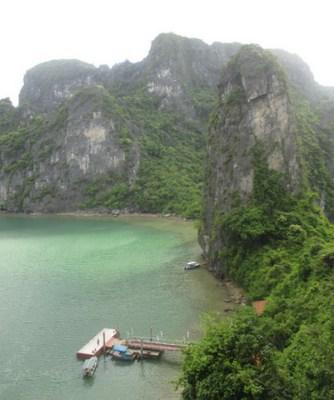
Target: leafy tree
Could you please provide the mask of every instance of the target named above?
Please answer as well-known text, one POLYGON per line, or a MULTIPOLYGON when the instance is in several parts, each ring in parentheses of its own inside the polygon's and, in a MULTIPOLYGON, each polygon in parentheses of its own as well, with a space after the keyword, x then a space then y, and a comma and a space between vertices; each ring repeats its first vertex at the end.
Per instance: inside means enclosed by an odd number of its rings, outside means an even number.
POLYGON ((184 388, 183 398, 187 400, 204 400, 267 399, 289 399, 289 389, 281 390, 286 385, 274 361, 275 351, 261 331, 261 325, 258 319, 252 312, 247 310, 230 323, 213 321, 207 322, 206 335, 200 343, 189 346, 185 352, 185 358, 182 376, 180 382, 184 388))

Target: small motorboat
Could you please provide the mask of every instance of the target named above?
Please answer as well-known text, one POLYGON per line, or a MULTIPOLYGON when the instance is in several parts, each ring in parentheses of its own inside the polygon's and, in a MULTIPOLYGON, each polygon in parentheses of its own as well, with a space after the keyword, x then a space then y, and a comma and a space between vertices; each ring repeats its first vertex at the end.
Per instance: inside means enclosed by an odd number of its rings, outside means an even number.
POLYGON ((129 350, 127 346, 118 344, 112 347, 111 355, 113 359, 123 361, 134 361, 136 357, 136 354, 135 354, 129 350))
POLYGON ((199 263, 195 261, 190 261, 189 263, 188 261, 184 268, 184 270, 190 270, 195 269, 200 267, 200 263, 199 263))
POLYGON ((92 377, 94 374, 97 367, 98 362, 98 358, 95 356, 92 357, 84 361, 84 363, 82 367, 82 371, 83 377, 92 377))

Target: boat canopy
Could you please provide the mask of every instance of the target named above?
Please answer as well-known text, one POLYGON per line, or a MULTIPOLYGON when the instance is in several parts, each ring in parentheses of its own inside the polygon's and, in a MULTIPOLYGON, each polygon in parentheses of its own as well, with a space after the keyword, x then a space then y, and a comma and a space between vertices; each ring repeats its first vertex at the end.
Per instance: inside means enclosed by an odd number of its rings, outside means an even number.
POLYGON ((123 345, 117 344, 113 346, 113 350, 116 351, 121 352, 119 353, 126 352, 128 351, 128 347, 123 345))

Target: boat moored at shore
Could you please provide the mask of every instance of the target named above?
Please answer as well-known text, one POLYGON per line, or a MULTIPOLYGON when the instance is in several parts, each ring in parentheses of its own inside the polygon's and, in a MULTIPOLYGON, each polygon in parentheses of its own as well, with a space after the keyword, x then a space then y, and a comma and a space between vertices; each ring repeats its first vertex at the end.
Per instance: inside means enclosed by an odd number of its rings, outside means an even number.
POLYGON ((190 261, 185 265, 184 270, 191 270, 196 269, 200 267, 200 263, 196 261, 190 261))
POLYGON ((117 345, 114 345, 110 353, 113 359, 123 361, 134 361, 136 357, 136 354, 129 350, 127 346, 119 344, 115 344, 117 345))

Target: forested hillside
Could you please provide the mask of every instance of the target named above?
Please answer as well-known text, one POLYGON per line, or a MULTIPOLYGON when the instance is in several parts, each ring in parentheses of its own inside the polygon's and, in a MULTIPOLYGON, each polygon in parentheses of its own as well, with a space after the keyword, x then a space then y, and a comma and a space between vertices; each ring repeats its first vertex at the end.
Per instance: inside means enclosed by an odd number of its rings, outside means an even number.
POLYGON ((209 139, 209 153, 204 212, 200 236, 203 248, 209 260, 211 269, 218 275, 232 278, 245 288, 249 304, 255 300, 266 300, 267 304, 263 315, 257 316, 251 306, 245 306, 232 322, 209 321, 202 342, 187 348, 182 380, 184 399, 329 399, 334 397, 334 320, 333 316, 334 248, 334 229, 326 216, 333 217, 333 180, 330 171, 333 132, 329 117, 326 121, 320 104, 330 104, 332 100, 314 86, 314 90, 305 91, 306 83, 298 87, 271 54, 256 46, 244 46, 223 71, 219 97, 219 105, 212 117, 209 139))

